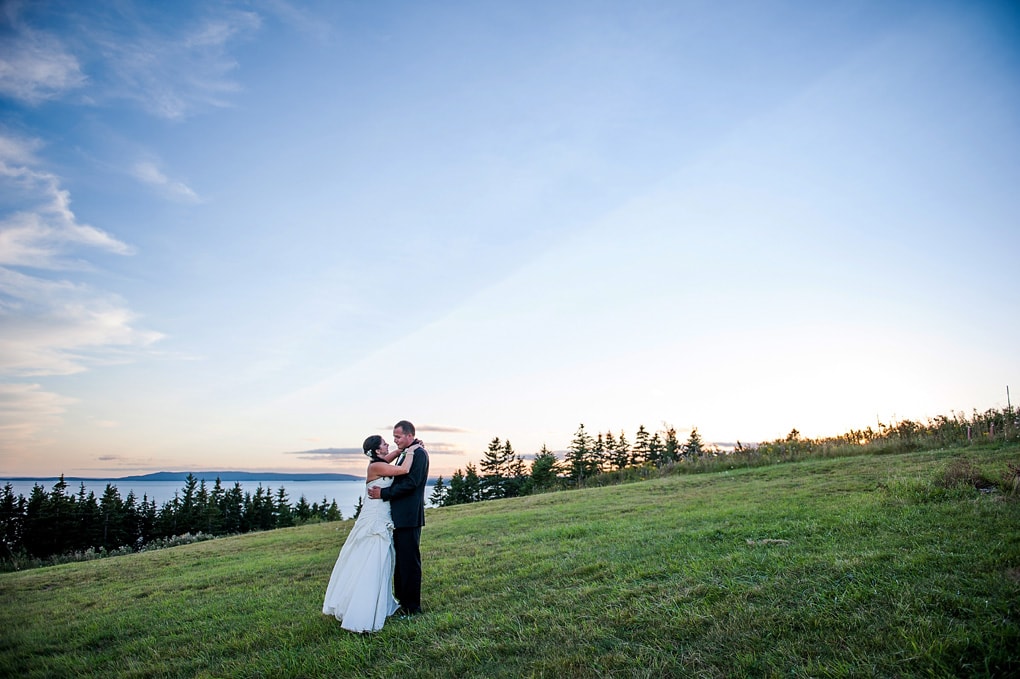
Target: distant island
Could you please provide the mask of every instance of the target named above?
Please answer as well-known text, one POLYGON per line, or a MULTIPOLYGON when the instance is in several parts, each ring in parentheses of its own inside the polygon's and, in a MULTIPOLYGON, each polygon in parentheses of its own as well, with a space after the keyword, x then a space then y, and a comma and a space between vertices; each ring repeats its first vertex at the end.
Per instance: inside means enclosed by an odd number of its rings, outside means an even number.
MULTIPOLYGON (((148 474, 119 477, 77 477, 65 476, 65 481, 120 481, 124 482, 149 481, 185 481, 190 474, 200 481, 214 482, 218 477, 222 482, 247 481, 346 481, 361 480, 363 476, 338 473, 296 473, 229 471, 190 471, 174 472, 162 471, 148 474)), ((20 481, 46 481, 57 480, 60 476, 48 477, 10 477, 3 480, 20 481)))

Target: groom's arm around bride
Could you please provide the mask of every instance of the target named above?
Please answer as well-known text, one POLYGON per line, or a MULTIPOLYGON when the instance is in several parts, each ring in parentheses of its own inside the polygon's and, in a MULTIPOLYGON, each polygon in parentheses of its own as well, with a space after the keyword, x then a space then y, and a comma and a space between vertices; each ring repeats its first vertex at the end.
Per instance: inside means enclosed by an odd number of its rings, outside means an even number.
POLYGON ((420 541, 421 527, 425 524, 424 497, 429 468, 429 460, 427 452, 415 435, 414 425, 404 419, 395 425, 393 433, 395 442, 402 452, 414 452, 410 471, 406 475, 395 477, 390 487, 379 489, 369 488, 370 497, 376 497, 389 502, 394 529, 393 535, 396 560, 394 575, 394 594, 406 614, 417 614, 421 608, 421 581, 422 575, 420 551, 420 541))

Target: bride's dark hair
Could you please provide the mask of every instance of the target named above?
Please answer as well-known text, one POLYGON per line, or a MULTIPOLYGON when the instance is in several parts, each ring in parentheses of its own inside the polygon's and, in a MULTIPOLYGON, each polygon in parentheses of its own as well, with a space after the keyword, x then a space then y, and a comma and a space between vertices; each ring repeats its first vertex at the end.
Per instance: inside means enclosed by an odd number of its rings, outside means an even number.
POLYGON ((377 452, 383 442, 383 437, 380 435, 372 435, 365 439, 363 446, 363 451, 365 455, 369 457, 374 461, 385 462, 378 456, 377 452))

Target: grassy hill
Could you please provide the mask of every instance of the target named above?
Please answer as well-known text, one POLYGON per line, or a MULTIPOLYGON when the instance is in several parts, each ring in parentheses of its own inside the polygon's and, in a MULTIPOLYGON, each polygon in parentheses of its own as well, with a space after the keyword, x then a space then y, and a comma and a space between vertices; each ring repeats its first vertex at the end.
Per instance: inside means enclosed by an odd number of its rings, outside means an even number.
POLYGON ((658 479, 638 483, 429 510, 423 537, 425 614, 410 620, 391 619, 377 635, 351 635, 320 613, 324 586, 351 522, 322 524, 226 538, 159 551, 0 575, 0 672, 3 676, 270 677, 900 677, 1017 676, 1020 672, 1020 496, 975 489, 975 478, 1003 479, 1008 463, 1020 465, 1020 447, 993 450, 958 450, 821 460, 658 479))

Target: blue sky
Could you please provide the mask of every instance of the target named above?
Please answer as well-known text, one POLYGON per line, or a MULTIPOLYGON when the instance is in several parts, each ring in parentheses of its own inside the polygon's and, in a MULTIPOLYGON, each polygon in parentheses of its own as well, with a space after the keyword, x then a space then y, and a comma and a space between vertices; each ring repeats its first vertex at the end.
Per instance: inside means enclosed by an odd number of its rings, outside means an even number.
POLYGON ((0 475, 121 475, 167 469, 363 471, 360 442, 405 417, 415 422, 432 453, 434 475, 475 462, 493 437, 507 438, 522 455, 565 448, 581 422, 589 432, 674 428, 720 443, 772 440, 793 429, 818 437, 894 421, 1006 406, 1006 385, 1020 385, 1017 255, 1020 247, 1020 10, 1006 2, 372 2, 2 2, 0 42, 0 475))

